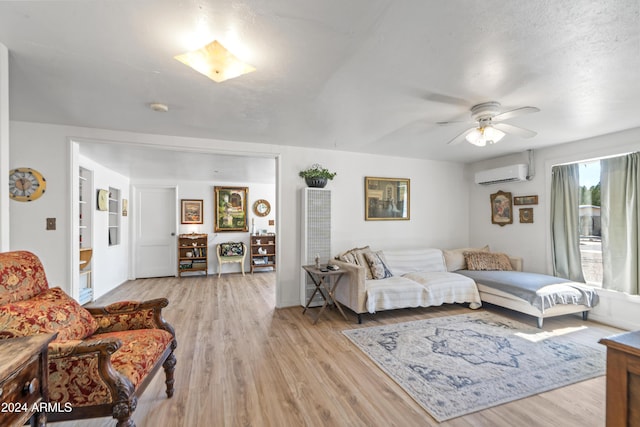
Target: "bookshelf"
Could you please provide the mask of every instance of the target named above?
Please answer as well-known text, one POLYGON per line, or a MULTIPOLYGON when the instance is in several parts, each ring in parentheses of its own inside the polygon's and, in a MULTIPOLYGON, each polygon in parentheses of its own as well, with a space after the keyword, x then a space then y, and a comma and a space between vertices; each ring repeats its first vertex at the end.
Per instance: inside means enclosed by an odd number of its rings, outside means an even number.
POLYGON ((180 234, 178 237, 178 276, 182 277, 182 273, 203 272, 208 276, 208 234, 200 234, 192 233, 190 234, 180 234))
POLYGON ((250 236, 251 273, 253 274, 254 269, 269 268, 275 270, 276 266, 276 237, 275 233, 268 233, 259 235, 255 234, 250 236))
POLYGON ((81 304, 85 304, 93 300, 92 273, 92 226, 93 204, 92 198, 93 190, 93 172, 83 167, 79 167, 79 197, 78 201, 79 219, 79 248, 80 252, 79 259, 79 293, 78 300, 81 304))

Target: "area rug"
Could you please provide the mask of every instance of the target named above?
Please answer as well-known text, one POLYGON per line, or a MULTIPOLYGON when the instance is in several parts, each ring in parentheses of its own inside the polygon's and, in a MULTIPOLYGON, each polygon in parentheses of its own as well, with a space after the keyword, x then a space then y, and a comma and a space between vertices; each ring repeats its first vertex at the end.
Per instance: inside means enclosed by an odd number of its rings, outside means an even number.
POLYGON ((439 422, 595 377, 604 375, 606 362, 605 350, 570 341, 570 334, 542 339, 543 331, 489 312, 478 312, 467 314, 442 317, 383 326, 346 330, 344 334, 394 380, 435 419, 439 422))

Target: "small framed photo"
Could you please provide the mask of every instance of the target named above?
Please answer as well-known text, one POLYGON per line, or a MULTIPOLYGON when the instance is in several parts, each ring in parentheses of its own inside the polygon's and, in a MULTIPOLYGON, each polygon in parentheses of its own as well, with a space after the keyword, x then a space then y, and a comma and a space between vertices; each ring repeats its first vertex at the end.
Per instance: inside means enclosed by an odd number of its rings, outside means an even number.
POLYGON ((405 178, 389 178, 365 177, 365 220, 410 220, 410 180, 405 178))
POLYGON ((216 186, 214 189, 214 216, 215 220, 214 227, 214 232, 236 231, 243 232, 248 232, 247 213, 248 187, 224 187, 216 186))
POLYGON ((533 208, 520 208, 519 211, 519 217, 520 223, 533 223, 533 208))
POLYGON ((181 224, 203 224, 203 200, 183 199, 181 201, 181 224))
POLYGON ((512 206, 512 193, 508 192, 498 191, 498 192, 490 195, 491 211, 491 218, 492 224, 496 224, 502 226, 513 223, 512 206))
POLYGON ((538 196, 536 195, 532 195, 530 196, 515 196, 513 199, 513 204, 516 205, 537 205, 538 203, 538 196))

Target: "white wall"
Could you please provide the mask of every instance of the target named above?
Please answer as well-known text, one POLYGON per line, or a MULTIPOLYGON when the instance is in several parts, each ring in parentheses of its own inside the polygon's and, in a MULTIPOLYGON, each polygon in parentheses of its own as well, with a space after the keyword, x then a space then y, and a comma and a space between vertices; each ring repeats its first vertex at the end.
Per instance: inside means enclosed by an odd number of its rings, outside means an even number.
MULTIPOLYGON (((551 273, 550 224, 550 209, 549 202, 551 182, 551 169, 554 165, 571 162, 575 162, 640 150, 640 128, 555 146, 535 151, 535 178, 528 182, 481 186, 473 183, 475 171, 518 163, 527 163, 527 154, 523 153, 471 164, 466 169, 470 199, 469 205, 471 213, 469 220, 469 241, 472 246, 490 245, 492 250, 523 257, 525 270, 534 272, 551 273), (502 227, 491 223, 489 196, 499 190, 512 192, 513 196, 539 195, 539 205, 529 206, 534 208, 534 224, 520 224, 518 218, 518 206, 514 206, 514 224, 502 227)), ((614 293, 604 290, 600 290, 601 304, 592 311, 592 319, 629 329, 640 329, 640 297, 614 293)))
POLYGON ((455 246, 466 245, 468 237, 468 196, 461 164, 324 150, 304 149, 295 147, 281 147, 281 184, 279 218, 279 243, 281 259, 287 262, 279 268, 282 294, 277 296, 281 306, 299 304, 301 218, 300 205, 300 189, 305 187, 304 181, 297 173, 317 162, 338 175, 325 188, 332 190, 332 253, 336 254, 356 246, 369 245, 373 248, 455 246), (411 221, 364 221, 364 180, 365 176, 407 178, 411 179, 411 221))
MULTIPOLYGON (((36 201, 38 210, 12 203, 11 243, 13 248, 21 247, 34 250, 44 262, 48 277, 53 283, 69 281, 71 260, 69 248, 71 231, 69 221, 71 205, 71 160, 69 138, 138 143, 153 146, 177 146, 193 150, 214 151, 224 154, 264 155, 277 157, 277 185, 279 189, 276 202, 277 242, 281 252, 278 260, 276 301, 279 307, 299 305, 300 256, 299 252, 300 230, 300 189, 306 185, 297 172, 319 162, 339 175, 327 186, 332 190, 333 227, 333 253, 361 244, 382 248, 394 246, 440 246, 455 247, 467 244, 469 229, 469 193, 464 179, 463 166, 459 164, 295 147, 235 142, 207 139, 166 136, 21 122, 12 122, 11 135, 12 163, 16 166, 31 166, 43 172, 48 181, 47 194, 36 201), (364 176, 398 177, 411 179, 411 221, 364 221, 364 176), (48 216, 58 216, 58 231, 44 232, 44 218, 48 216), (42 227, 32 225, 41 223, 42 227)), ((190 198, 194 194, 185 190, 179 194, 181 198, 190 198)), ((250 204, 254 199, 257 193, 250 193, 250 204)))
POLYGON ((120 225, 120 244, 109 246, 108 236, 109 216, 109 211, 99 211, 93 204, 92 226, 93 230, 91 244, 93 249, 92 264, 92 280, 94 292, 94 299, 98 298, 118 286, 127 281, 128 276, 130 255, 129 232, 129 216, 122 216, 121 207, 122 199, 130 200, 130 182, 129 178, 105 167, 86 157, 80 156, 79 165, 93 172, 93 198, 98 189, 105 189, 114 188, 120 190, 120 207, 119 211, 120 225))
POLYGON ((8 179, 9 173, 9 101, 8 50, 5 45, 0 44, 0 202, 0 252, 9 250, 10 246, 10 212, 9 205, 10 204, 8 179))
POLYGON ((59 286, 66 290, 70 289, 72 269, 71 250, 70 210, 72 201, 70 192, 71 188, 71 150, 67 137, 70 133, 47 126, 31 126, 11 121, 10 146, 10 168, 23 167, 31 167, 42 173, 47 182, 46 192, 38 199, 31 202, 10 201, 10 250, 28 250, 38 255, 43 263, 50 286, 59 286), (46 231, 46 218, 56 218, 57 229, 46 231))
MULTIPOLYGON (((277 211, 276 200, 276 189, 274 184, 213 181, 209 182, 193 181, 171 181, 165 180, 159 181, 139 180, 133 179, 131 185, 164 185, 177 187, 178 199, 190 199, 203 200, 203 224, 180 224, 180 218, 178 218, 178 234, 195 232, 200 234, 208 234, 209 255, 208 264, 208 274, 218 274, 218 264, 215 252, 217 243, 230 242, 244 242, 249 249, 249 233, 245 232, 222 232, 214 233, 214 186, 237 187, 248 187, 248 204, 249 232, 251 231, 251 222, 253 218, 257 230, 265 229, 269 232, 276 232, 276 226, 268 226, 269 220, 275 220, 277 211), (257 199, 266 199, 271 205, 271 212, 266 217, 258 217, 253 214, 252 206, 257 199)), ((242 268, 237 264, 224 264, 222 273, 240 272, 242 268)), ((245 261, 245 272, 250 271, 250 259, 248 256, 245 261)), ((136 209, 132 204, 129 209, 136 209)), ((275 159, 273 172, 275 176, 275 159)))

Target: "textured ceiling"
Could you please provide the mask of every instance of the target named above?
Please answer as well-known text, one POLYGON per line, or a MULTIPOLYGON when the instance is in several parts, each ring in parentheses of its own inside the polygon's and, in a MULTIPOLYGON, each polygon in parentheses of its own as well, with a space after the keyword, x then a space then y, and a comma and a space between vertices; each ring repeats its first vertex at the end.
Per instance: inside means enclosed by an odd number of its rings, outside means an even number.
POLYGON ((640 126, 637 101, 640 97, 640 3, 636 0, 531 0, 437 1, 411 0, 308 0, 184 1, 172 0, 88 0, 79 1, 0 1, 0 41, 10 49, 10 118, 14 120, 62 124, 158 134, 188 136, 250 142, 316 147, 440 160, 469 162, 623 130, 640 126), (539 132, 532 140, 509 135, 499 143, 482 149, 465 143, 449 147, 446 143, 466 126, 437 126, 436 121, 469 119, 469 107, 484 101, 498 101, 507 109, 530 105, 540 108, 541 112, 515 118, 509 122, 539 132), (216 38, 258 70, 218 85, 172 58, 216 38), (156 113, 147 108, 150 101, 169 104, 169 113, 156 113))

